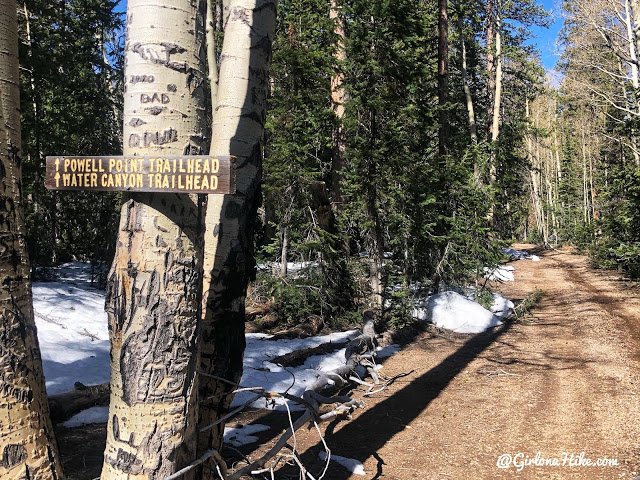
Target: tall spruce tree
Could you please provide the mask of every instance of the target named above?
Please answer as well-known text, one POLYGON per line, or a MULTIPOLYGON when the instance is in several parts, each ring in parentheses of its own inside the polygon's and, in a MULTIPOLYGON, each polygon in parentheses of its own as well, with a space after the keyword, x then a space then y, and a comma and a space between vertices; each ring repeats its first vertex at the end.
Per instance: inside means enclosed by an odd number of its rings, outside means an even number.
POLYGON ((328 86, 336 83, 335 58, 342 49, 340 36, 335 30, 338 19, 324 2, 285 1, 279 3, 279 16, 271 75, 272 89, 270 94, 265 159, 265 185, 264 189, 266 221, 272 223, 266 231, 275 227, 276 235, 266 241, 265 253, 279 259, 281 263, 280 275, 285 276, 287 260, 319 259, 323 274, 319 279, 319 295, 308 303, 321 304, 326 319, 331 320, 341 316, 353 304, 353 294, 344 256, 344 241, 334 213, 342 203, 340 174, 336 173, 336 154, 342 158, 344 151, 338 143, 345 141, 337 138, 343 130, 336 108, 342 108, 342 100, 337 104, 335 90, 330 97, 328 86))
POLYGON ((122 63, 123 34, 121 17, 114 11, 117 1, 69 0, 53 3, 40 0, 26 0, 19 3, 21 80, 21 99, 24 147, 24 185, 30 255, 35 265, 50 265, 75 259, 109 262, 113 254, 119 197, 115 194, 88 192, 51 192, 44 189, 44 156, 49 155, 98 155, 117 154, 121 153, 122 63))

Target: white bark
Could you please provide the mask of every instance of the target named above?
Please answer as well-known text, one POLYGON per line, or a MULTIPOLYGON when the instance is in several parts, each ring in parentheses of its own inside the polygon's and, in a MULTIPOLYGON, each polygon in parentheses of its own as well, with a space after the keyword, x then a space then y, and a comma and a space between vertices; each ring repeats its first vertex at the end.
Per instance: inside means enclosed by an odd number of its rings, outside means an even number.
MULTIPOLYGON (((460 12, 458 16, 457 22, 461 46, 461 69, 463 88, 465 94, 465 98, 468 116, 468 120, 471 140, 473 145, 478 144, 477 130, 474 107, 471 91, 469 85, 467 65, 467 61, 466 46, 463 27, 463 20, 460 12)), ((479 175, 477 168, 477 165, 474 165, 474 175, 477 179, 479 175)))
POLYGON ((0 243, 2 247, 0 251, 0 478, 8 480, 26 479, 51 480, 63 478, 50 417, 33 312, 29 265, 27 254, 21 195, 20 149, 21 149, 17 11, 16 1, 0 0, 0 243))
MULTIPOLYGON (((502 91, 502 63, 503 65, 501 38, 501 26, 500 11, 496 15, 495 39, 496 51, 495 55, 496 59, 495 86, 492 126, 492 135, 491 140, 494 145, 499 136, 500 118, 501 99, 502 91)), ((495 169, 495 164, 491 166, 495 169)))
MULTIPOLYGON (((200 308, 201 234, 199 209, 194 195, 154 193, 129 195, 123 205, 115 257, 109 277, 107 300, 111 342, 111 398, 102 479, 161 479, 191 463, 196 457, 196 418, 197 322, 200 308)), ((178 0, 129 0, 127 14, 127 37, 125 57, 124 155, 173 155, 202 153, 204 118, 204 74, 203 69, 204 31, 203 4, 198 0, 186 3, 178 0)))
MULTIPOLYGON (((201 369, 204 373, 224 378, 232 382, 238 382, 242 372, 242 358, 244 347, 244 318, 247 283, 254 270, 253 247, 253 224, 257 209, 261 170, 266 100, 269 79, 268 70, 275 27, 276 8, 274 0, 231 0, 224 23, 225 32, 220 63, 218 98, 213 117, 211 155, 237 155, 236 184, 236 195, 209 196, 205 221, 205 253, 204 260, 201 369)), ((213 424, 232 399, 232 387, 207 377, 201 380, 200 393, 200 425, 213 424)), ((223 423, 199 435, 199 453, 211 448, 218 450, 222 439, 223 423)))
POLYGON ((630 6, 631 14, 633 21, 633 36, 635 41, 635 45, 636 55, 640 50, 640 0, 630 0, 630 6))
POLYGON ((626 29, 628 42, 628 48, 630 59, 631 81, 634 88, 636 91, 640 87, 640 83, 638 73, 638 61, 636 49, 636 44, 634 36, 630 8, 630 0, 624 0, 625 15, 623 17, 626 29))

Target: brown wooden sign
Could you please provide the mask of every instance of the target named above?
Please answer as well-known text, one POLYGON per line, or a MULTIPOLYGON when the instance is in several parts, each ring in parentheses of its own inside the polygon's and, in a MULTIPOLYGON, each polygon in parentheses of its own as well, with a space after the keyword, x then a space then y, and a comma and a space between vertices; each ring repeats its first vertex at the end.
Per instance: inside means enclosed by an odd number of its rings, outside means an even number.
POLYGON ((154 192, 198 193, 229 194, 235 193, 235 156, 221 156, 217 157, 188 155, 190 156, 146 156, 142 157, 130 156, 46 156, 46 188, 54 190, 76 190, 154 192))

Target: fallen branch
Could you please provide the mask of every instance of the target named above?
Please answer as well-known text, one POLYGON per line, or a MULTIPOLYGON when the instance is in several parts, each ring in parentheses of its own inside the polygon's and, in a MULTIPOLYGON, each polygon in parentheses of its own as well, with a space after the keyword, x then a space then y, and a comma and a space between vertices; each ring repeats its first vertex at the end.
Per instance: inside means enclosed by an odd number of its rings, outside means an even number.
MULTIPOLYGON (((290 425, 273 447, 257 460, 230 475, 227 480, 235 480, 248 473, 254 474, 272 470, 264 468, 267 462, 273 458, 286 446, 289 439, 294 437, 293 460, 300 468, 302 477, 314 478, 300 463, 296 455, 295 444, 295 432, 305 424, 312 422, 320 434, 317 423, 338 418, 348 418, 355 409, 363 406, 362 402, 347 396, 334 396, 340 389, 348 385, 351 377, 356 378, 356 370, 360 365, 374 366, 376 342, 373 317, 369 311, 364 313, 364 324, 362 334, 349 342, 345 351, 346 364, 330 372, 324 372, 320 374, 314 385, 303 393, 302 399, 288 394, 281 395, 273 393, 270 395, 277 396, 305 405, 308 409, 293 423, 287 403, 285 403, 290 419, 290 425), (322 415, 317 414, 321 404, 337 404, 336 408, 322 415)), ((329 458, 330 452, 321 435, 329 458)), ((325 476, 327 465, 324 470, 319 479, 325 476)))
POLYGON ((273 358, 270 362, 278 365, 290 367, 296 367, 304 364, 307 359, 311 356, 318 355, 323 355, 346 347, 350 343, 347 341, 334 343, 330 342, 322 344, 318 346, 295 351, 273 358))
MULTIPOLYGON (((222 480, 237 480, 247 474, 255 475, 269 472, 273 478, 274 469, 282 459, 288 459, 298 466, 301 478, 316 479, 301 463, 297 450, 296 432, 304 425, 314 426, 320 436, 327 455, 327 462, 318 480, 325 476, 329 463, 331 452, 322 435, 318 423, 337 419, 349 419, 355 409, 363 407, 363 403, 348 396, 335 396, 344 387, 349 386, 351 382, 367 386, 371 395, 371 389, 380 384, 380 378, 375 361, 377 343, 375 336, 373 317, 370 312, 365 312, 362 334, 349 342, 346 346, 345 356, 346 364, 329 372, 321 372, 314 384, 299 397, 288 393, 290 387, 284 392, 269 392, 259 387, 239 387, 236 391, 254 391, 257 395, 209 425, 202 427, 199 431, 204 431, 228 420, 260 398, 264 398, 268 401, 278 398, 283 399, 289 420, 289 426, 274 445, 258 459, 229 474, 226 465, 216 452, 209 451, 194 463, 165 479, 173 480, 213 457, 218 474, 222 480), (296 403, 305 407, 305 411, 294 423, 288 401, 296 403), (363 381, 357 372, 360 366, 372 376, 374 383, 363 381), (320 405, 335 404, 335 408, 320 415, 320 405), (291 448, 292 454, 280 454, 281 450, 286 447, 291 448), (277 456, 276 462, 267 468, 267 462, 277 456), (293 447, 288 446, 288 441, 293 437, 293 447)), ((380 391, 397 379, 410 373, 405 373, 385 380, 383 386, 375 391, 380 391)))
POLYGON ((398 379, 409 375, 413 373, 415 370, 410 370, 412 371, 408 372, 401 373, 385 380, 383 386, 375 390, 371 390, 364 394, 364 396, 370 396, 374 394, 384 390, 398 379))
POLYGON ((99 384, 101 385, 86 386, 80 382, 76 382, 72 391, 49 396, 49 405, 51 418, 54 423, 62 423, 81 411, 96 406, 105 406, 109 405, 110 387, 109 383, 99 384))
POLYGON ((226 464, 218 452, 214 450, 208 450, 202 457, 186 467, 165 478, 164 480, 175 480, 202 464, 211 458, 213 458, 219 470, 221 477, 226 480, 228 473, 226 464))
POLYGON ((308 409, 304 414, 295 421, 282 435, 276 444, 261 457, 253 462, 252 464, 246 466, 235 472, 228 477, 228 480, 238 480, 241 476, 259 469, 263 468, 269 460, 278 454, 297 430, 312 419, 312 414, 308 409))

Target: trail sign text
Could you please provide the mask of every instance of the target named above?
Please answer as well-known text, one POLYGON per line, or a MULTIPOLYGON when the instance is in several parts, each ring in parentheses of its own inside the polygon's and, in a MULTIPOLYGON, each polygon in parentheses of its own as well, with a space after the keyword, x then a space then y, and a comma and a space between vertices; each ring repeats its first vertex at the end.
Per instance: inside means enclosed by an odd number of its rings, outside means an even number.
POLYGON ((214 157, 188 155, 190 156, 146 156, 142 157, 130 156, 46 156, 46 176, 45 185, 48 189, 59 190, 131 191, 150 192, 207 193, 229 194, 235 192, 235 157, 227 156, 214 157))

